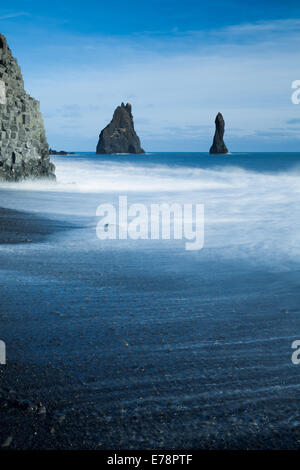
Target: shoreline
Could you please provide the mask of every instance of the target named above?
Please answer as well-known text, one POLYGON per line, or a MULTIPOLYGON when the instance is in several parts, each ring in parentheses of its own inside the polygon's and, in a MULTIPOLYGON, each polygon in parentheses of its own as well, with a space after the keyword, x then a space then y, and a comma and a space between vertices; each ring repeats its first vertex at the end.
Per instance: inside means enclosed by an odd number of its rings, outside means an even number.
MULTIPOLYGON (((0 366, 0 450, 19 449, 54 449, 59 447, 56 438, 56 428, 65 418, 65 414, 57 412, 55 404, 46 393, 46 386, 42 386, 42 393, 39 389, 41 381, 46 382, 53 387, 61 374, 58 369, 47 366, 42 368, 38 367, 34 364, 28 364, 17 361, 10 362, 8 358, 7 364, 0 366)), ((41 243, 48 237, 62 231, 78 228, 78 226, 48 218, 35 213, 4 208, 0 206, 0 245, 14 245, 32 243, 41 243)), ((0 319, 7 316, 4 312, 0 312, 0 319)))
MULTIPOLYGON (((21 211, 2 209, 0 213, 2 240, 10 244, 1 250, 1 284, 0 338, 7 345, 7 365, 0 367, 0 449, 149 449, 298 449, 300 426, 298 418, 297 373, 290 359, 292 342, 300 327, 298 297, 299 259, 290 260, 287 249, 292 255, 295 241, 287 239, 287 245, 282 249, 287 227, 294 228, 294 210, 298 202, 295 196, 298 179, 282 176, 281 192, 276 177, 265 178, 265 166, 257 165, 258 173, 244 175, 239 171, 196 173, 193 182, 208 183, 200 194, 195 185, 192 193, 172 191, 178 184, 178 169, 170 165, 171 187, 154 190, 155 198, 180 199, 181 203, 206 197, 214 216, 208 234, 209 248, 194 255, 172 244, 103 243, 97 239, 94 227, 96 208, 100 202, 114 202, 114 195, 99 191, 114 182, 116 169, 113 165, 106 180, 102 168, 92 161, 75 166, 74 175, 67 166, 61 173, 68 176, 65 192, 7 191, 2 193, 2 205, 21 211), (273 196, 278 187, 278 195, 290 204, 280 209, 273 196), (68 191, 74 181, 84 184, 77 192, 68 191), (81 231, 58 233, 72 224, 81 231), (241 206, 246 219, 242 228, 239 217, 241 206), (270 201, 266 207, 257 203, 258 198, 270 201), (268 247, 261 244, 267 236, 268 247), (87 192, 95 187, 96 193, 87 192)), ((137 202, 151 203, 153 194, 146 185, 150 178, 142 173, 138 188, 129 196, 137 202), (150 192, 138 193, 142 182, 150 192)), ((182 188, 189 184, 192 169, 184 169, 182 188)), ((124 182, 131 183, 133 172, 124 172, 124 182)), ((157 169, 154 175, 165 178, 166 173, 157 169)))
POLYGON ((58 221, 35 214, 30 212, 14 210, 0 207, 0 245, 10 245, 41 242, 48 236, 60 231, 67 230, 71 228, 75 228, 75 226, 71 226, 58 221))

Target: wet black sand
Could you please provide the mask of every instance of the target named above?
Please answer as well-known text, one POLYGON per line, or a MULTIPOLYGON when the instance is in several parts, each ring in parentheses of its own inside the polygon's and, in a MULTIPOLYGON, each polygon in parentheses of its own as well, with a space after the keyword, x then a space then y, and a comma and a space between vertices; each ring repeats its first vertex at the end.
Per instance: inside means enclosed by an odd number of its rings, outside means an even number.
POLYGON ((0 208, 0 244, 14 244, 36 242, 42 241, 46 237, 58 231, 65 230, 68 228, 66 224, 53 220, 44 218, 38 215, 27 212, 22 212, 4 208, 0 208))
POLYGON ((192 257, 190 253, 174 249, 123 249, 98 247, 89 243, 89 232, 69 231, 55 231, 56 223, 30 216, 28 221, 23 213, 20 220, 14 212, 4 225, 11 234, 15 225, 20 241, 38 234, 39 244, 16 244, 12 249, 0 251, 1 289, 0 338, 7 343, 7 364, 0 367, 0 445, 4 449, 298 449, 300 445, 300 427, 299 368, 291 363, 291 343, 300 331, 298 266, 291 266, 287 273, 258 270, 233 260, 222 260, 208 251, 192 257))
POLYGON ((269 409, 271 403, 268 399, 242 405, 233 405, 228 409, 226 402, 219 401, 212 409, 207 409, 204 403, 201 411, 193 411, 193 418, 189 409, 157 411, 144 410, 142 405, 132 414, 118 406, 112 412, 108 412, 105 405, 105 397, 95 396, 92 391, 78 385, 66 371, 49 366, 45 370, 22 364, 10 364, 5 371, 1 365, 1 380, 7 385, 0 390, 0 429, 1 449, 46 450, 85 449, 89 450, 146 449, 200 449, 231 450, 300 449, 300 422, 293 418, 283 426, 280 419, 284 410, 289 417, 293 399, 282 400, 275 397, 272 400, 272 413, 269 409), (38 388, 49 386, 52 392, 55 382, 55 391, 52 395, 38 388), (228 423, 224 433, 224 422, 228 423))

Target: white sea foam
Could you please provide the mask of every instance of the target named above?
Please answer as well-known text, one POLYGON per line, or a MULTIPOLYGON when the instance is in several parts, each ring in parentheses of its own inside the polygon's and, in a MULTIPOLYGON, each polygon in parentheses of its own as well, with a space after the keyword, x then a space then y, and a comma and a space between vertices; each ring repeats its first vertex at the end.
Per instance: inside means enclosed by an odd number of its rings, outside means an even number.
POLYGON ((225 190, 224 197, 228 198, 233 192, 240 191, 250 194, 263 194, 273 198, 276 193, 282 194, 286 190, 293 189, 293 191, 300 192, 299 181, 300 171, 296 170, 274 174, 259 173, 232 166, 206 169, 180 166, 156 165, 143 165, 140 161, 136 164, 98 160, 55 158, 57 181, 33 181, 29 180, 19 183, 1 183, 0 188, 12 189, 16 190, 95 193, 116 192, 165 192, 220 191, 225 190))
POLYGON ((56 167, 56 174, 57 178, 56 182, 48 181, 33 181, 29 180, 19 183, 1 183, 2 188, 10 189, 36 191, 78 192, 89 193, 100 193, 121 191, 126 192, 163 192, 194 191, 206 189, 225 189, 230 187, 231 183, 218 172, 214 172, 210 170, 195 169, 187 167, 183 167, 171 168, 165 165, 160 165, 146 166, 140 163, 135 164, 129 163, 83 160, 79 160, 55 159, 56 167))
POLYGON ((148 164, 140 162, 132 163, 116 161, 84 159, 70 159, 55 157, 57 182, 44 182, 28 181, 20 183, 2 183, 1 188, 10 190, 2 192, 2 206, 11 208, 55 214, 66 214, 80 216, 95 216, 97 206, 103 202, 116 202, 118 196, 126 194, 130 204, 135 202, 152 203, 203 203, 205 208, 205 248, 223 248, 222 257, 227 253, 231 258, 236 255, 257 260, 263 254, 277 261, 277 267, 281 262, 281 269, 285 269, 287 259, 300 259, 300 222, 297 216, 300 205, 300 169, 296 168, 278 173, 255 172, 232 166, 202 168, 148 164))

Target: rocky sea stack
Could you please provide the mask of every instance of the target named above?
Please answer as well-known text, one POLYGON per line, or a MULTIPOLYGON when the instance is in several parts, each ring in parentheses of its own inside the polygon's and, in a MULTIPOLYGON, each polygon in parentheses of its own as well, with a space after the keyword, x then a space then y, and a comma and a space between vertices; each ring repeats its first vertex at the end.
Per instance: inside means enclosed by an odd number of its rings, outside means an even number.
POLYGON ((50 161, 48 144, 46 138, 43 120, 40 111, 39 102, 26 93, 24 89, 24 84, 20 68, 16 60, 12 55, 11 51, 8 46, 5 36, 0 34, 0 178, 7 180, 17 181, 26 178, 55 178, 54 172, 55 168, 50 161))
POLYGON ((120 107, 119 105, 114 112, 111 122, 101 131, 96 151, 97 154, 112 154, 123 153, 140 154, 145 153, 141 147, 140 140, 135 131, 134 127, 131 104, 127 103, 125 106, 123 102, 120 107))
POLYGON ((225 130, 225 122, 221 113, 219 112, 216 117, 215 122, 215 126, 216 126, 214 138, 213 140, 213 144, 210 149, 210 154, 227 154, 228 150, 225 144, 223 139, 225 130))

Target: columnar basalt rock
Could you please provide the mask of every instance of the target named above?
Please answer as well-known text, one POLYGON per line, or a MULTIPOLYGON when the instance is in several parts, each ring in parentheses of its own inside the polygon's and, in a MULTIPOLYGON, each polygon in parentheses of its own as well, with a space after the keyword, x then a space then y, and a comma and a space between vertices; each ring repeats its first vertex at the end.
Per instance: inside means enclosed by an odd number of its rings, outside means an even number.
POLYGON ((141 147, 140 140, 135 131, 134 127, 131 104, 127 103, 125 107, 123 102, 120 107, 119 105, 114 112, 112 121, 101 131, 98 144, 96 150, 96 154, 110 154, 125 153, 140 154, 145 153, 141 147))
POLYGON ((219 112, 216 117, 215 121, 215 125, 216 127, 213 142, 213 144, 210 149, 210 154, 227 154, 228 150, 225 144, 223 139, 225 130, 225 122, 221 113, 219 112))
POLYGON ((11 51, 8 46, 5 36, 0 34, 0 178, 7 180, 17 181, 26 178, 55 178, 54 172, 56 168, 50 161, 48 144, 46 138, 43 120, 40 110, 39 102, 26 93, 24 89, 24 84, 20 68, 16 60, 12 55, 11 51))

